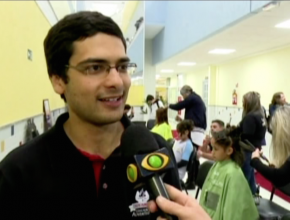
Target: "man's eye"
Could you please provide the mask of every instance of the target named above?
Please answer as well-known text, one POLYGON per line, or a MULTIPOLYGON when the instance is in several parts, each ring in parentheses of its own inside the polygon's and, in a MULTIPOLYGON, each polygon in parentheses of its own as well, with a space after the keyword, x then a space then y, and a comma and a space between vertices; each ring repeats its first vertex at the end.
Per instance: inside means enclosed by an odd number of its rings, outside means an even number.
POLYGON ((98 73, 104 71, 105 67, 103 65, 97 64, 93 64, 88 66, 85 68, 85 71, 88 73, 86 74, 91 74, 98 73))
POLYGON ((127 71, 128 68, 128 64, 124 64, 119 66, 118 65, 118 70, 121 71, 127 71))

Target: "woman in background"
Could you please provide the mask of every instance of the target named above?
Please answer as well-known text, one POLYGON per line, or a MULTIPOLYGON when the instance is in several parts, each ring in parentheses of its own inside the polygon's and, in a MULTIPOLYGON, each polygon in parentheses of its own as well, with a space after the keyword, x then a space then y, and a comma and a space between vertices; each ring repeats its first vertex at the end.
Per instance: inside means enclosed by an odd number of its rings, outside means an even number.
MULTIPOLYGON (((267 125, 265 117, 260 101, 260 94, 256 92, 249 92, 244 95, 243 100, 243 111, 242 120, 239 126, 241 134, 242 141, 246 143, 249 142, 257 149, 261 149, 262 143, 265 137, 266 129, 267 129, 267 125)), ((253 167, 250 165, 252 153, 251 151, 246 151, 245 149, 244 153, 245 159, 244 165, 243 163, 242 169, 247 180, 249 184, 253 195, 256 195, 257 192, 254 171, 253 167)))
POLYGON ((260 160, 260 155, 263 153, 258 149, 252 154, 252 158, 251 165, 262 175, 276 186, 281 187, 286 185, 290 183, 290 138, 290 107, 286 106, 277 109, 271 121, 270 125, 272 129, 272 139, 271 148, 273 160, 273 165, 276 167, 270 167, 264 164, 260 160))
POLYGON ((274 94, 272 98, 271 104, 269 106, 269 114, 271 118, 274 114, 277 108, 286 104, 286 100, 285 96, 283 92, 278 92, 274 94))
POLYGON ((153 127, 151 131, 158 134, 164 138, 166 140, 173 139, 173 137, 171 127, 168 122, 168 119, 167 108, 159 108, 156 112, 156 125, 153 127))

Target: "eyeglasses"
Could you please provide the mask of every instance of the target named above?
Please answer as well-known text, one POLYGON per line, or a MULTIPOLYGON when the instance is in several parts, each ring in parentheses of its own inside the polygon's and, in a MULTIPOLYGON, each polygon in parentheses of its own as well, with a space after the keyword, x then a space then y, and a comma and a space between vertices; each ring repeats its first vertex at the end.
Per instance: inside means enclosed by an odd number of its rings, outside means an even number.
POLYGON ((134 74, 137 68, 137 64, 133 63, 129 63, 119 64, 115 66, 111 66, 107 64, 93 63, 89 63, 87 64, 82 64, 78 66, 66 65, 67 68, 71 68, 76 70, 84 74, 85 75, 97 75, 105 73, 109 73, 111 69, 116 69, 118 73, 127 74, 131 75, 134 74))

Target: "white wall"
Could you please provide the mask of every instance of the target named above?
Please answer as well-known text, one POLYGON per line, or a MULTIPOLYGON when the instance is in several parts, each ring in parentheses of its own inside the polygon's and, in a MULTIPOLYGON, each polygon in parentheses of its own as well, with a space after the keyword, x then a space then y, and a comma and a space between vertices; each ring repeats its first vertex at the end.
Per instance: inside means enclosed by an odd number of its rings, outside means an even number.
POLYGON ((194 71, 190 73, 186 74, 186 84, 192 87, 195 92, 201 96, 202 96, 203 88, 203 82, 208 75, 208 67, 204 67, 204 68, 194 71))

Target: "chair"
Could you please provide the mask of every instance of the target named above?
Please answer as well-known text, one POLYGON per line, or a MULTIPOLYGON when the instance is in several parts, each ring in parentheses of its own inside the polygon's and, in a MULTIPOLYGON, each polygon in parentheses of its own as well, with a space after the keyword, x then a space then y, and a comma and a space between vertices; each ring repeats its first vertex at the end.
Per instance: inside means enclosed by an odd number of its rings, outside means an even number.
MULTIPOLYGON (((290 220, 290 213, 285 215, 280 219, 283 220, 290 220)), ((289 212, 290 212, 290 211, 289 210, 289 212)))
POLYGON ((168 139, 167 141, 169 148, 171 148, 172 149, 174 145, 175 141, 175 139, 168 139))
POLYGON ((272 201, 276 189, 277 189, 286 195, 290 196, 290 182, 289 184, 283 187, 276 188, 278 187, 273 186, 270 199, 265 199, 261 198, 260 201, 259 205, 257 206, 260 217, 260 220, 269 220, 267 219, 276 220, 285 220, 290 219, 290 211, 280 206, 272 201))
POLYGON ((151 119, 147 121, 147 128, 150 130, 155 126, 156 120, 151 119))
POLYGON ((197 188, 196 197, 195 197, 197 200, 199 192, 202 188, 209 171, 210 171, 210 170, 214 163, 214 161, 205 161, 205 162, 201 164, 199 170, 196 181, 197 188))
POLYGON ((146 126, 146 122, 144 121, 132 121, 133 124, 137 125, 146 126))

